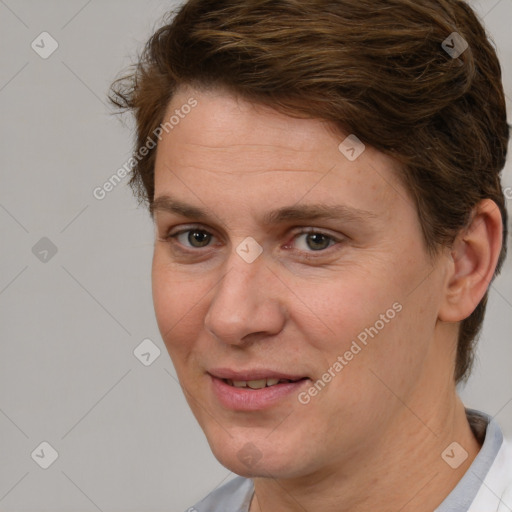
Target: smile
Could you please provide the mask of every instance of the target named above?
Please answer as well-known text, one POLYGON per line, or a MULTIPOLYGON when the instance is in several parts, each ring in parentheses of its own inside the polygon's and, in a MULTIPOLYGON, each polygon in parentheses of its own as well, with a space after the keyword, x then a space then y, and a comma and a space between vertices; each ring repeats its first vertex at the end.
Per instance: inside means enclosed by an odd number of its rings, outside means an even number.
POLYGON ((302 377, 279 375, 265 376, 258 372, 250 372, 252 375, 239 373, 235 375, 231 371, 228 377, 225 372, 215 372, 216 374, 210 374, 210 388, 215 400, 222 408, 237 411, 259 411, 281 406, 287 400, 293 400, 310 382, 310 378, 302 377))
POLYGON ((294 380, 288 379, 266 378, 268 379, 248 380, 250 381, 239 380, 223 379, 229 385, 238 388, 249 388, 254 390, 261 389, 274 386, 278 384, 296 382, 303 379, 294 380))

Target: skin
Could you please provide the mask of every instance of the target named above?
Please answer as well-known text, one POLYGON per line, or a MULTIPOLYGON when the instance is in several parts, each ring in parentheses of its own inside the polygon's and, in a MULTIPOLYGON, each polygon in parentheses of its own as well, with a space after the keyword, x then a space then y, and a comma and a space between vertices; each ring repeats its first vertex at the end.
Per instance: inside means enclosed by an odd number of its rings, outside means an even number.
POLYGON ((453 378, 458 322, 470 314, 489 286, 501 244, 501 218, 494 202, 485 200, 476 208, 473 223, 458 237, 452 248, 444 248, 433 258, 426 251, 416 210, 398 177, 398 163, 369 146, 355 161, 349 161, 337 148, 344 137, 322 120, 296 119, 244 101, 224 91, 182 88, 169 104, 169 114, 193 96, 199 104, 158 143, 155 171, 155 205, 165 196, 207 211, 206 219, 172 212, 160 207, 154 210, 156 236, 152 271, 154 303, 158 325, 189 404, 218 460, 233 472, 253 479, 256 487, 250 511, 432 511, 448 495, 470 465, 480 448, 471 432, 453 378), (235 412, 222 407, 213 394, 208 370, 214 367, 246 368, 265 367, 310 377, 303 389, 307 390, 348 350, 358 334, 374 324, 397 302, 402 308, 306 406, 293 394, 266 411, 235 412), (313 204, 340 205, 368 212, 360 218, 282 220, 269 226, 263 216, 278 208, 313 204), (469 453, 465 462, 453 470, 440 455, 455 440, 469 453), (235 250, 247 236, 254 238, 264 251, 253 263, 246 263, 235 250), (249 442, 260 458, 247 465, 237 455, 249 442), (186 229, 207 231, 198 237, 208 245, 198 247, 191 245, 189 233, 168 237, 186 229), (304 234, 304 229, 325 234, 328 238, 304 234))

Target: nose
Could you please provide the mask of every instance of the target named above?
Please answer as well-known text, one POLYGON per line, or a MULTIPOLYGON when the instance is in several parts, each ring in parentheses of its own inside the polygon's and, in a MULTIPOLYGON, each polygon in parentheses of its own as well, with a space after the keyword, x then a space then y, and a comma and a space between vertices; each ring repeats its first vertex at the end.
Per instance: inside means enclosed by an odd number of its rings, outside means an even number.
POLYGON ((227 344, 236 345, 241 345, 278 334, 284 327, 286 320, 286 311, 279 296, 279 281, 267 265, 263 254, 257 259, 251 263, 244 261, 234 250, 229 259, 224 276, 217 285, 204 320, 206 330, 219 340, 227 344))

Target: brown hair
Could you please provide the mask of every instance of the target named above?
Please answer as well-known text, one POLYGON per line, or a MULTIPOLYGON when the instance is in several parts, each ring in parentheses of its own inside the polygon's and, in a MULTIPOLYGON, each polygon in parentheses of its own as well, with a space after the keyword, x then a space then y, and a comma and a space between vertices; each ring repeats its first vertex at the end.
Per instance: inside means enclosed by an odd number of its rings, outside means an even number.
MULTIPOLYGON (((504 197, 500 182, 500 173, 505 164, 509 134, 500 65, 496 53, 476 15, 462 0, 188 0, 148 41, 136 67, 113 84, 110 99, 120 110, 133 110, 137 127, 136 149, 143 147, 162 122, 170 100, 180 86, 221 87, 247 100, 269 106, 288 115, 328 120, 343 133, 354 133, 364 142, 393 157, 402 164, 401 177, 416 205, 427 249, 434 255, 441 245, 450 245, 458 233, 468 225, 473 208, 483 198, 490 198, 498 205, 503 221, 504 241, 507 234, 507 217, 504 197), (468 49, 452 57, 442 44, 446 39, 452 48, 454 31, 468 43, 468 49)), ((487 298, 487 293, 472 314, 460 324, 455 374, 456 382, 468 378, 474 356, 474 345, 483 321, 487 298)), ((150 205, 154 197, 154 150, 136 160, 130 182, 139 199, 150 205)), ((504 242, 496 272, 504 261, 506 246, 504 242)))

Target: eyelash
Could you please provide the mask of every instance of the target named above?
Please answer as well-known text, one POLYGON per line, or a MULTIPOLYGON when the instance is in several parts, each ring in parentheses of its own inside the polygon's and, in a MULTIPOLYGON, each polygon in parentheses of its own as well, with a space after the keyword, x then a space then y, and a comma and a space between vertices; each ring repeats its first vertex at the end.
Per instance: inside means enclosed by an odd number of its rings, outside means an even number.
MULTIPOLYGON (((299 250, 299 252, 307 253, 309 257, 316 255, 320 255, 324 254, 332 247, 342 242, 342 237, 337 237, 331 234, 316 228, 309 227, 301 229, 294 234, 291 241, 284 244, 287 248, 302 235, 309 235, 314 234, 323 236, 329 239, 329 244, 325 249, 321 249, 316 251, 312 250, 307 251, 303 250, 299 250)), ((176 233, 169 232, 162 241, 172 244, 180 244, 179 250, 190 254, 200 252, 202 248, 192 248, 184 246, 177 241, 177 238, 181 235, 189 233, 193 231, 199 231, 209 235, 215 237, 210 231, 199 225, 193 225, 175 232, 176 233)), ((207 249, 211 247, 210 244, 203 249, 207 249)))

